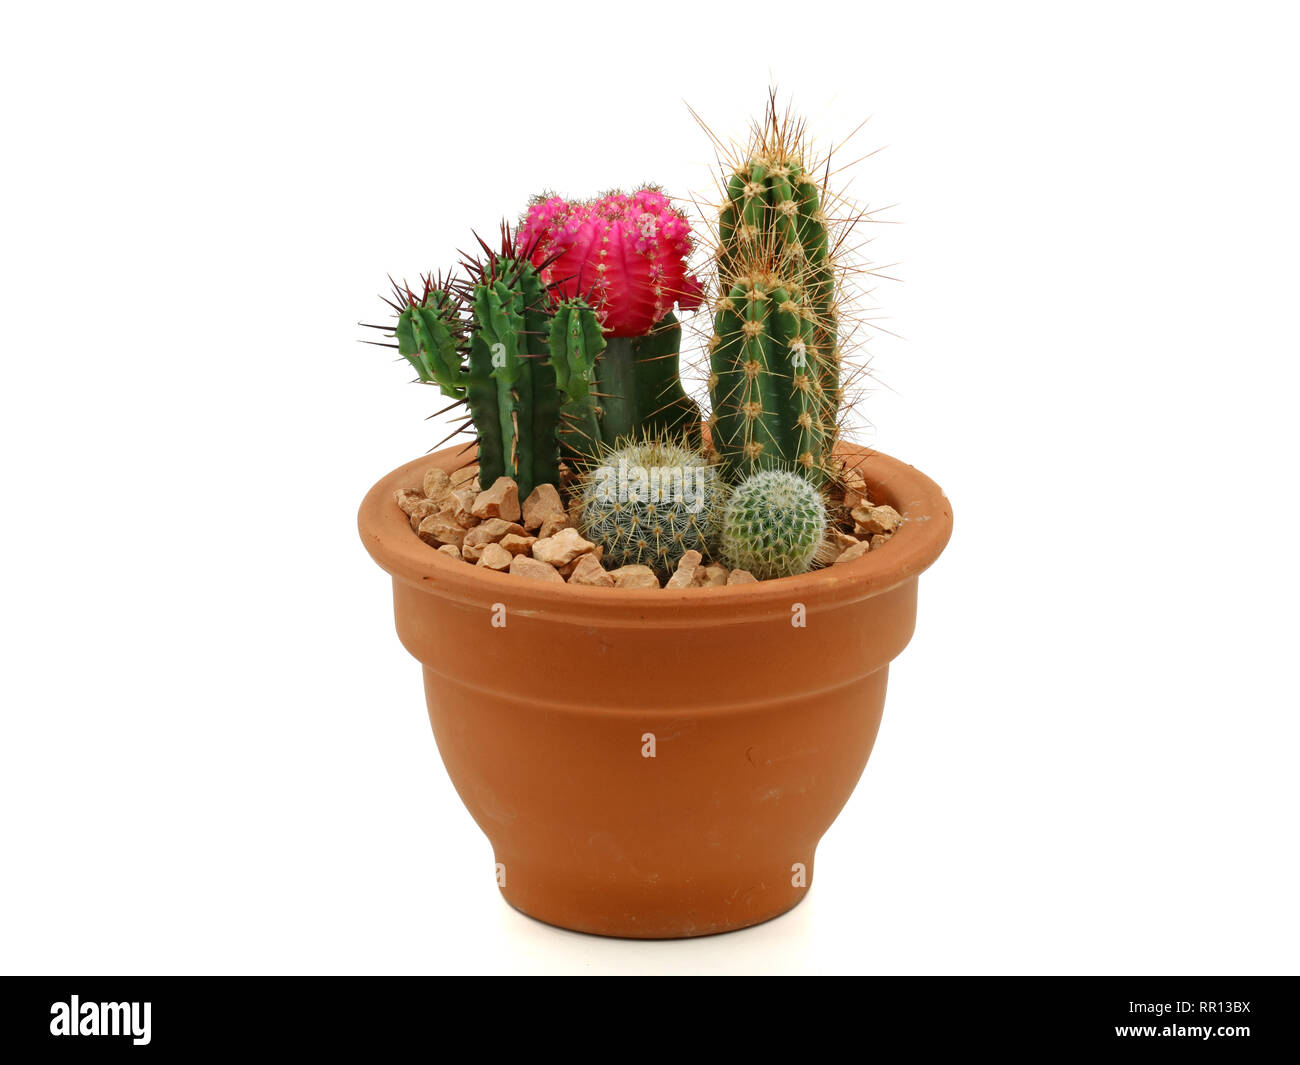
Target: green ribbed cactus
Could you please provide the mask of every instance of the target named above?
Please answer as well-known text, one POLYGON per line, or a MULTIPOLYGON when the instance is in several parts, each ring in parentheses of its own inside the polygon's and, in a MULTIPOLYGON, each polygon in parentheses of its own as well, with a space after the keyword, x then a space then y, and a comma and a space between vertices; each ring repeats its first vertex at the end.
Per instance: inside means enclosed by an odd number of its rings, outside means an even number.
POLYGON ((745 478, 732 492, 722 520, 720 547, 723 560, 729 567, 747 570, 760 580, 795 575, 806 571, 811 567, 826 531, 826 508, 820 493, 804 476, 787 470, 765 470, 745 478))
POLYGON ((533 266, 525 260, 490 255, 469 291, 474 323, 470 338, 467 401, 478 435, 479 483, 486 489, 501 475, 515 478, 522 499, 541 483, 559 484, 559 402, 555 370, 548 361, 551 312, 547 291, 533 266))
POLYGON ((641 564, 651 567, 662 578, 672 573, 685 551, 696 550, 708 558, 713 553, 728 492, 717 471, 699 450, 659 441, 645 441, 606 452, 598 465, 586 472, 582 490, 583 502, 579 526, 583 537, 603 547, 606 566, 641 564))
POLYGON ((603 439, 611 445, 624 440, 655 438, 680 442, 697 448, 701 441, 701 415, 698 405, 686 395, 679 377, 679 354, 682 329, 676 316, 670 312, 656 324, 647 335, 636 337, 611 337, 603 359, 597 366, 597 380, 604 410, 603 439))
POLYGON ((477 435, 480 486, 487 488, 501 475, 515 478, 522 499, 541 483, 559 484, 559 451, 560 397, 548 345, 553 316, 548 292, 530 262, 490 252, 483 262, 469 264, 471 280, 454 286, 427 276, 421 297, 395 285, 400 304, 392 304, 399 313, 394 332, 399 353, 410 362, 422 382, 436 384, 444 394, 466 404, 477 435))
POLYGON ((601 409, 593 388, 596 367, 606 344, 594 311, 581 298, 563 301, 555 310, 548 338, 550 361, 561 397, 559 436, 562 457, 570 461, 583 461, 596 454, 602 441, 601 409))
POLYGON ((799 132, 777 117, 774 107, 757 133, 746 161, 731 174, 719 216, 718 289, 711 353, 712 434, 714 446, 731 476, 742 477, 762 469, 796 468, 818 486, 829 478, 842 394, 837 336, 835 269, 824 209, 825 191, 803 167, 799 132))

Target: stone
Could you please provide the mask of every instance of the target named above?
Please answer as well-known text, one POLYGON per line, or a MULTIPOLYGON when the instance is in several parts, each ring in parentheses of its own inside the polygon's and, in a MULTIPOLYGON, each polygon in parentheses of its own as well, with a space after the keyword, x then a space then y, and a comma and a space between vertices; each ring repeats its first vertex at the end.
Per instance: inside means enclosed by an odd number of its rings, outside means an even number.
POLYGON ((394 497, 400 509, 409 516, 418 504, 424 501, 423 495, 417 491, 406 489, 400 489, 394 492, 394 497))
POLYGON ((615 581, 612 575, 604 569, 594 555, 589 553, 583 555, 578 558, 568 579, 569 584, 602 587, 615 587, 615 581))
POLYGON ((446 496, 448 504, 455 507, 458 518, 468 528, 478 523, 481 519, 473 515, 472 507, 478 493, 474 488, 454 490, 446 496))
POLYGON ((466 535, 465 529, 457 523, 450 511, 445 510, 429 516, 423 520, 418 531, 420 538, 436 546, 450 544, 462 550, 466 535))
POLYGON ((524 528, 529 531, 538 530, 548 516, 561 515, 565 513, 557 488, 550 484, 542 484, 535 487, 523 503, 522 516, 524 528))
POLYGON ((564 566, 575 560, 580 555, 592 551, 595 545, 581 537, 577 530, 572 528, 564 528, 551 536, 539 538, 532 546, 532 554, 534 558, 559 567, 564 566))
POLYGON ((846 470, 843 477, 844 487, 844 505, 847 510, 851 511, 855 508, 868 503, 867 490, 863 476, 855 470, 846 470))
POLYGON ((631 564, 608 572, 617 588, 660 588, 659 581, 653 570, 646 566, 638 564, 631 564))
POLYGON ((598 562, 603 561, 604 549, 603 545, 594 546, 591 551, 578 556, 568 564, 557 567, 563 576, 567 579, 574 571, 583 558, 592 557, 598 562))
POLYGON ((702 561, 702 554, 696 550, 689 550, 683 554, 679 560, 676 570, 670 577, 665 587, 669 589, 677 589, 690 587, 694 583, 695 573, 702 561))
POLYGON ((445 544, 437 548, 438 552, 447 554, 456 559, 461 561, 461 553, 457 546, 453 544, 445 544))
POLYGON ((892 533, 882 533, 871 537, 870 542, 873 550, 882 546, 892 538, 892 533))
POLYGON ((503 476, 496 479, 489 488, 478 493, 470 507, 470 511, 474 516, 482 519, 498 517, 510 521, 518 521, 522 515, 518 497, 518 486, 513 478, 503 476))
POLYGON ((500 518, 492 518, 468 530, 464 535, 461 547, 463 557, 472 561, 477 561, 482 548, 485 544, 498 542, 507 534, 523 535, 523 528, 519 525, 500 518))
POLYGON ((511 574, 533 580, 563 584, 565 580, 553 566, 524 555, 514 555, 508 569, 511 574))
POLYGON ((503 536, 499 542, 502 547, 513 555, 526 555, 530 553, 532 546, 537 540, 535 536, 510 533, 503 536))
POLYGON ((869 541, 860 541, 841 553, 835 561, 834 565, 839 565, 852 562, 866 554, 871 549, 872 545, 869 541))
POLYGON ((856 537, 850 535, 838 529, 833 529, 831 535, 832 542, 840 553, 850 548, 859 542, 856 537))
POLYGON ((489 543, 482 546, 476 565, 499 571, 506 571, 510 569, 515 557, 498 543, 489 543))
POLYGON ((727 581, 727 586, 731 586, 752 583, 756 583, 757 579, 749 571, 742 569, 733 569, 728 576, 727 581))
POLYGON ((719 587, 727 585, 730 572, 726 566, 717 563, 713 563, 706 566, 702 566, 697 569, 695 575, 695 585, 701 587, 719 587))
POLYGON ((464 529, 470 529, 479 523, 479 519, 473 516, 470 512, 463 497, 464 493, 460 493, 448 491, 442 497, 442 505, 440 509, 449 513, 456 522, 464 529))
POLYGON ((477 492, 477 483, 479 468, 475 463, 452 472, 449 476, 449 483, 452 490, 456 490, 472 486, 477 492))
POLYGON ((854 508, 851 512, 855 525, 855 532, 859 535, 868 534, 893 533, 902 522, 902 518, 894 508, 887 506, 878 506, 865 505, 854 508))
POLYGON ((552 537, 562 530, 572 527, 567 514, 561 513, 545 516, 537 532, 538 538, 548 538, 552 537))
POLYGON ((426 497, 432 500, 439 500, 450 488, 450 478, 447 472, 436 466, 426 471, 423 480, 423 492, 426 497))

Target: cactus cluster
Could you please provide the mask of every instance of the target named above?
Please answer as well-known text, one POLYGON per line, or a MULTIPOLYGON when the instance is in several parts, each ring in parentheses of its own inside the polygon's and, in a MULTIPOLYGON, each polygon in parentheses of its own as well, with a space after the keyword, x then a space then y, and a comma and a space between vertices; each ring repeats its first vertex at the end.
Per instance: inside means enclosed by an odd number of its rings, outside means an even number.
POLYGON ((836 479, 835 448, 843 398, 838 284, 844 269, 834 253, 853 219, 827 222, 828 193, 800 123, 776 111, 775 99, 723 178, 712 274, 708 441, 705 447, 700 409, 683 388, 679 372, 682 327, 675 311, 699 308, 706 290, 687 265, 693 244, 688 221, 656 187, 577 202, 549 196, 534 199, 516 232, 503 224, 499 248, 463 262, 456 276, 426 276, 421 294, 396 286, 394 345, 423 381, 465 408, 476 435, 480 483, 485 489, 501 477, 515 478, 521 498, 548 483, 577 494, 582 535, 602 547, 607 568, 642 563, 667 576, 685 552, 695 549, 764 580, 803 572, 816 563, 828 527, 823 493, 836 479), (562 484, 564 464, 577 478, 562 484))
POLYGON ((699 450, 655 440, 615 448, 587 473, 582 487, 581 535, 604 549, 604 561, 611 566, 642 564, 654 570, 661 578, 672 573, 684 553, 693 549, 710 558, 715 551, 728 492, 717 470, 699 450))
MULTIPOLYGON (((566 359, 579 359, 577 378, 585 376, 587 352, 549 344, 554 318, 548 292, 530 261, 513 256, 507 231, 503 250, 469 266, 469 278, 456 284, 427 277, 421 296, 399 288, 398 321, 394 331, 399 352, 416 370, 419 380, 437 385, 445 395, 465 404, 477 433, 480 484, 486 488, 502 475, 512 477, 525 495, 540 483, 559 484, 561 408, 569 398, 557 385, 557 361, 566 383, 578 388, 566 359)), ((572 305, 566 313, 581 326, 583 311, 595 324, 592 309, 572 305)))
POLYGON ((820 491, 796 471, 764 470, 746 477, 732 492, 724 513, 720 541, 722 558, 728 566, 747 570, 760 580, 796 575, 805 572, 812 566, 826 531, 826 509, 820 491))
POLYGON ((713 445, 730 475, 739 478, 763 469, 796 468, 818 486, 829 478, 842 392, 835 306, 835 268, 824 210, 825 190, 804 167, 801 137, 771 111, 751 144, 746 160, 736 167, 726 184, 726 199, 719 212, 718 289, 710 348, 713 445))

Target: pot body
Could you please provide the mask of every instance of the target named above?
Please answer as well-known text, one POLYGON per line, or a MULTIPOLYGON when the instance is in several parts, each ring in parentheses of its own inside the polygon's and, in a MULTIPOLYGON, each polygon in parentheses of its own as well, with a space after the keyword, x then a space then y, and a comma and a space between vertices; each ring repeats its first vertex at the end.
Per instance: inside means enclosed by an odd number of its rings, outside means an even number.
POLYGON ((403 644, 422 663, 429 716, 445 766, 464 804, 494 845, 498 886, 511 905, 543 921, 584 932, 643 938, 694 936, 736 929, 768 920, 800 902, 811 883, 816 844, 845 804, 865 767, 881 721, 889 663, 909 641, 915 622, 918 573, 942 550, 952 524, 946 501, 928 479, 888 457, 847 449, 860 458, 874 500, 891 502, 910 519, 888 544, 857 562, 796 578, 728 588, 630 591, 540 584, 443 557, 415 537, 391 498, 394 488, 415 486, 430 464, 458 465, 451 452, 413 462, 379 483, 363 505, 360 528, 374 557, 393 574, 396 627, 403 644), (910 471, 924 490, 913 502, 890 493, 892 467, 910 471), (391 538, 417 550, 389 553, 391 538))

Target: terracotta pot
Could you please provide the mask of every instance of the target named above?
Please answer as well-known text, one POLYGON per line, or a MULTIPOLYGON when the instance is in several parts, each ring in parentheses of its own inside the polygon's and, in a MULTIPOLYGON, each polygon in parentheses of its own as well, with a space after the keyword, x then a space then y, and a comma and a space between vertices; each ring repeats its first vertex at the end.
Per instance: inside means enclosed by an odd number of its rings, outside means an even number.
POLYGON ((724 588, 622 590, 542 583, 477 567, 439 553, 418 539, 392 498, 397 488, 416 488, 432 464, 451 470, 465 461, 459 447, 410 462, 376 483, 361 505, 358 527, 368 552, 393 578, 397 633, 423 667, 428 711, 442 760, 465 805, 494 846, 500 888, 510 905, 545 922, 585 932, 643 938, 696 936, 741 928, 775 917, 799 903, 811 882, 816 846, 851 794, 867 762, 881 720, 889 665, 913 633, 919 574, 937 558, 951 536, 951 510, 938 486, 918 470, 885 455, 847 446, 842 451, 864 475, 873 501, 889 503, 908 519, 888 544, 851 563, 793 578, 724 588))

